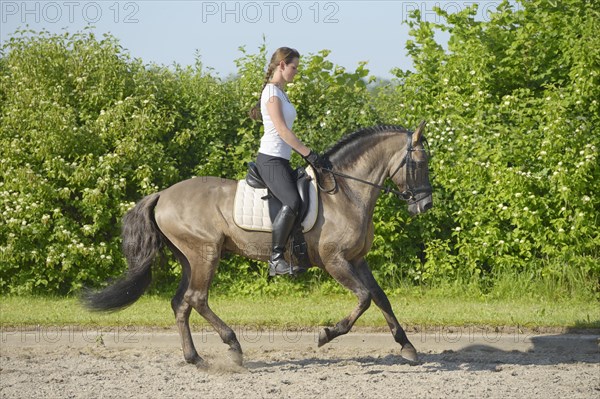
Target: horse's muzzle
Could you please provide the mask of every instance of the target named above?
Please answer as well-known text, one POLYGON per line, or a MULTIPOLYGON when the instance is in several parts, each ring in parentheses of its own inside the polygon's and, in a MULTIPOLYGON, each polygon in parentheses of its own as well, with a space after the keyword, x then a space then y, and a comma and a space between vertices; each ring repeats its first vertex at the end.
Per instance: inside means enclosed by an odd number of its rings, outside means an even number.
POLYGON ((433 207, 433 203, 432 194, 426 194, 422 197, 417 199, 413 202, 408 205, 408 211, 412 217, 414 216, 427 211, 433 207))

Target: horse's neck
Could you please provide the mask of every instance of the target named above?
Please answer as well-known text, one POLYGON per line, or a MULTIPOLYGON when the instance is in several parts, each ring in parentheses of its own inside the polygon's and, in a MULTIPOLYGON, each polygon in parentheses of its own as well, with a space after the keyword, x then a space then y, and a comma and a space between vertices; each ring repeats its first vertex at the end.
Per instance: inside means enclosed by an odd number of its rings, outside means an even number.
MULTIPOLYGON (((380 193, 380 189, 365 183, 356 180, 346 179, 344 184, 341 186, 341 190, 350 203, 351 203, 362 212, 366 212, 368 214, 372 214, 374 210, 375 204, 380 193)), ((365 181, 380 185, 383 183, 381 178, 379 178, 377 173, 370 174, 365 176, 360 176, 356 174, 352 175, 352 170, 347 174, 365 181)))
MULTIPOLYGON (((357 161, 348 165, 339 171, 352 177, 381 186, 383 185, 389 173, 390 167, 390 162, 399 149, 403 148, 404 144, 400 142, 397 136, 390 136, 386 139, 378 142, 374 145, 366 148, 364 152, 357 157, 357 161)), ((369 212, 373 211, 376 201, 379 196, 381 190, 371 185, 351 179, 346 179, 342 189, 350 201, 369 212)))

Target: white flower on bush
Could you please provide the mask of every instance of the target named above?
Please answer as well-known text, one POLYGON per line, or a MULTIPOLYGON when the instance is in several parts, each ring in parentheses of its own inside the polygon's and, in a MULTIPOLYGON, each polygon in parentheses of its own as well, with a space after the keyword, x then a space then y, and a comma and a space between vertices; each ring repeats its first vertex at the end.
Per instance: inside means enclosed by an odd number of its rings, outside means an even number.
POLYGON ((590 201, 592 199, 589 196, 585 195, 584 195, 582 199, 584 203, 586 203, 590 201))

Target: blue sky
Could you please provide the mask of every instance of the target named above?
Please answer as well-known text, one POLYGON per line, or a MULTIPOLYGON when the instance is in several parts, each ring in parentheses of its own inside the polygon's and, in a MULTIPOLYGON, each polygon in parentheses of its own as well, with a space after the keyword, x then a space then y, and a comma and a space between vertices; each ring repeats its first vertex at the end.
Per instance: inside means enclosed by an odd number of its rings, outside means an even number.
POLYGON ((432 10, 435 5, 452 12, 458 11, 475 2, 480 4, 480 18, 484 18, 488 10, 492 12, 501 1, 371 1, 363 0, 341 1, 293 1, 281 0, 249 1, 209 1, 187 0, 183 1, 145 0, 126 1, 108 0, 85 1, 69 0, 46 1, 0 0, 0 40, 5 41, 16 29, 28 27, 37 31, 45 29, 51 32, 76 32, 91 24, 98 34, 109 32, 114 35, 133 57, 138 57, 147 63, 190 65, 194 63, 196 51, 200 54, 202 63, 224 77, 236 71, 234 60, 241 56, 239 47, 244 45, 249 52, 256 52, 265 39, 269 53, 280 46, 296 47, 303 55, 325 49, 331 50, 330 60, 353 71, 360 61, 368 61, 368 67, 373 75, 385 78, 391 77, 390 70, 396 66, 407 70, 412 64, 406 55, 405 44, 408 37, 408 27, 404 23, 410 10, 420 9, 426 20, 434 21, 437 17, 432 10))

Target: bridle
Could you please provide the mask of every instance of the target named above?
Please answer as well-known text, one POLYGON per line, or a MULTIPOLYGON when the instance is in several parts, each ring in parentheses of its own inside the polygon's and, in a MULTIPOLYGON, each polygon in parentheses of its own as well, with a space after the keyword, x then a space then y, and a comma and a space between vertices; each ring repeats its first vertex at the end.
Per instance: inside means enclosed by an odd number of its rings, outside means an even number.
MULTIPOLYGON (((390 193, 395 195, 399 198, 411 204, 417 202, 416 195, 423 193, 432 191, 428 186, 422 186, 415 188, 411 188, 408 183, 409 179, 406 179, 407 190, 401 191, 371 182, 327 168, 322 168, 321 170, 334 176, 334 187, 328 190, 323 189, 319 182, 319 188, 327 194, 332 194, 336 192, 338 188, 337 180, 335 178, 336 176, 356 181, 376 188, 385 193, 390 193)), ((408 134, 406 153, 404 157, 394 172, 389 175, 392 180, 393 178, 403 166, 407 165, 406 173, 408 177, 413 170, 412 168, 417 162, 412 160, 412 153, 416 151, 422 151, 429 152, 424 148, 414 148, 412 145, 412 133, 408 134)), ((426 139, 423 138, 424 143, 428 145, 426 139)))

